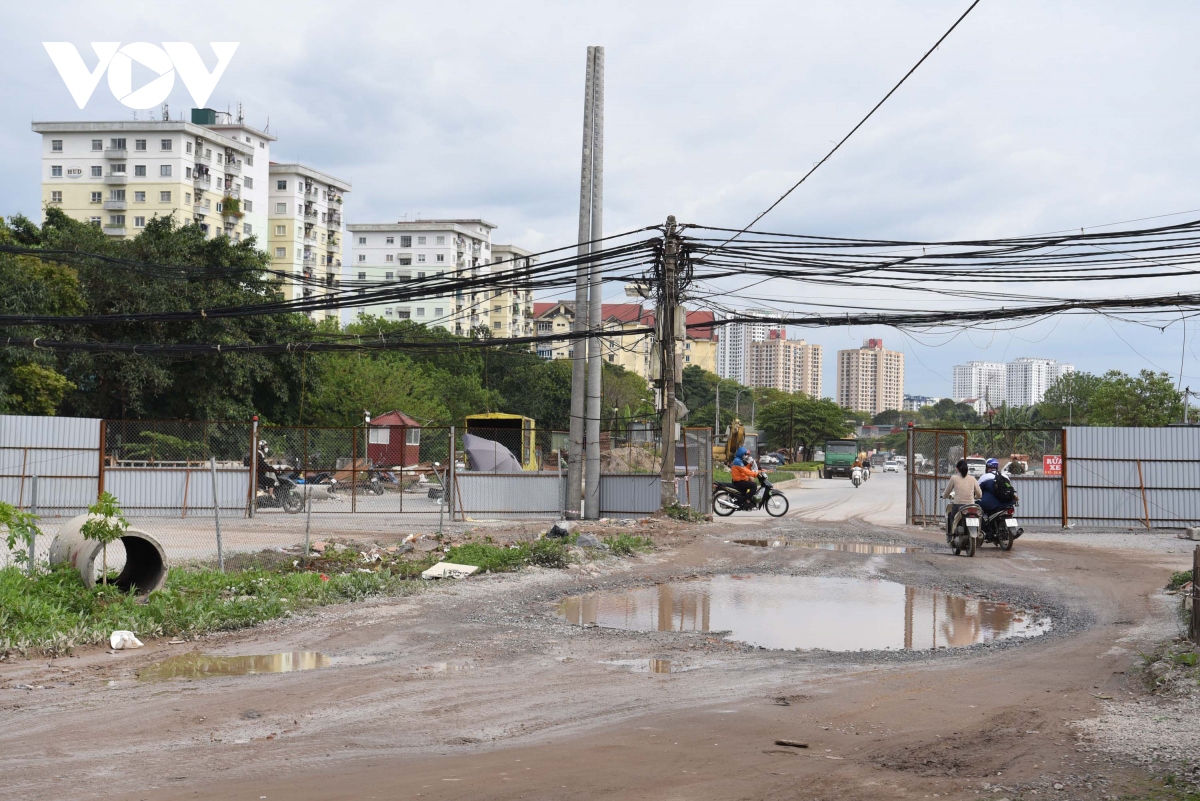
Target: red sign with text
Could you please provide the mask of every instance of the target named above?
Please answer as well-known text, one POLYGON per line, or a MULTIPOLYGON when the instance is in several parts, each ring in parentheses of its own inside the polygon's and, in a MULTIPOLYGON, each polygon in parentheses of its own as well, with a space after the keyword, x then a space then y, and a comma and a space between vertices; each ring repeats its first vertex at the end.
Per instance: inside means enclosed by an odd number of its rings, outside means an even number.
POLYGON ((1044 475, 1049 476, 1062 476, 1062 455, 1044 455, 1043 459, 1044 475))

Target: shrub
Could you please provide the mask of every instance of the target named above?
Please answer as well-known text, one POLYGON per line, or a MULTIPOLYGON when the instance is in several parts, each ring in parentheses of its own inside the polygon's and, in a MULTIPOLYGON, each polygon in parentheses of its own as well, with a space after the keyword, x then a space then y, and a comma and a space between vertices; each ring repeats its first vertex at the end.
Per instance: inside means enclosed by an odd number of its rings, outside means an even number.
POLYGON ((130 525, 123 516, 115 496, 107 492, 102 492, 96 503, 88 507, 89 519, 81 526, 81 533, 85 539, 101 541, 103 552, 102 581, 107 586, 108 571, 107 566, 107 545, 123 536, 130 525))

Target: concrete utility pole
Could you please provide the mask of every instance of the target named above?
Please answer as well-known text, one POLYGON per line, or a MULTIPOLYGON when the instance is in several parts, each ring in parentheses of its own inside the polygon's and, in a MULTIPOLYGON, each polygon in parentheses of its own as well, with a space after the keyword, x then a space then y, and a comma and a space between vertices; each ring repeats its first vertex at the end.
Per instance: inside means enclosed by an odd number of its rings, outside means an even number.
POLYGON ((676 231, 676 218, 672 215, 667 218, 664 240, 663 265, 659 295, 657 333, 662 362, 662 430, 661 435, 663 458, 660 475, 661 481, 661 503, 664 508, 678 503, 675 485, 675 449, 676 392, 675 377, 676 359, 675 318, 679 295, 677 271, 678 267, 679 243, 676 231))
MULTIPOLYGON (((589 46, 587 53, 582 148, 580 205, 577 254, 580 262, 577 267, 573 330, 576 334, 587 332, 589 325, 589 302, 588 295, 589 271, 586 259, 590 252, 591 224, 592 168, 594 65, 594 48, 589 46)), ((567 476, 567 501, 565 513, 566 518, 580 518, 582 510, 582 490, 585 425, 587 367, 585 357, 585 339, 577 338, 572 341, 572 371, 567 476)))
POLYGON ((599 332, 602 322, 602 283, 597 255, 600 249, 599 239, 603 238, 603 144, 604 122, 604 47, 590 47, 592 58, 591 70, 592 78, 592 143, 590 215, 590 237, 593 260, 590 267, 589 296, 589 321, 594 333, 588 340, 588 365, 585 440, 586 444, 586 461, 584 481, 584 516, 588 519, 600 519, 600 477, 601 473, 600 442, 602 366, 602 342, 599 332))

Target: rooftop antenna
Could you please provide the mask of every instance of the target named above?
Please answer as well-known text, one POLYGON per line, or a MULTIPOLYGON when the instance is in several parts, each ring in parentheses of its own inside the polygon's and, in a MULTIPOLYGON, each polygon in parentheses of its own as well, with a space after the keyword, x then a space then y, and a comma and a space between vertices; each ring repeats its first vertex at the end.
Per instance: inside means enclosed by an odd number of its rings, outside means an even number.
POLYGON ((162 106, 162 121, 170 121, 169 110, 169 106, 165 101, 162 106))
POLYGON ((138 112, 135 108, 132 112, 133 120, 138 120, 138 112))
POLYGON ((269 132, 270 124, 269 118, 268 116, 267 121, 267 122, 263 129, 264 133, 268 133, 269 132))
POLYGON ((237 123, 242 124, 244 119, 243 110, 243 106, 240 100, 238 104, 237 123))

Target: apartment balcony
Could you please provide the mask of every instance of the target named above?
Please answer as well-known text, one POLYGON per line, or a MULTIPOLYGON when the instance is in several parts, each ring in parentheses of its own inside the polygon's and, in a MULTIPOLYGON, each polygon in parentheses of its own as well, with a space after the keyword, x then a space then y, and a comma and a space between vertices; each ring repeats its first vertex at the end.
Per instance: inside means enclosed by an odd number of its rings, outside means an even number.
POLYGON ((333 253, 340 252, 340 245, 335 241, 332 240, 327 243, 327 248, 328 252, 333 253))
POLYGON ((103 206, 105 210, 126 210, 127 206, 127 200, 108 200, 104 202, 103 206))
POLYGON ((104 148, 104 157, 107 159, 115 159, 124 160, 128 158, 128 153, 127 149, 121 148, 104 148))
POLYGON ((211 189, 212 180, 210 174, 204 173, 206 174, 198 174, 194 175, 193 182, 194 187, 199 190, 211 189))
POLYGON ((102 230, 107 235, 117 237, 124 237, 126 234, 126 228, 123 226, 118 227, 104 226, 102 230))
POLYGON ((210 207, 206 206, 201 203, 196 203, 193 207, 194 214, 202 217, 210 212, 210 207))
POLYGON ((342 222, 342 218, 340 212, 333 211, 331 210, 328 214, 328 224, 331 226, 340 226, 342 222))
POLYGON ((125 185, 128 181, 128 177, 127 173, 111 173, 104 175, 104 183, 110 185, 125 185))
POLYGON ((212 161, 211 156, 201 154, 200 152, 197 152, 194 157, 195 163, 202 164, 211 165, 212 161))
POLYGON ((310 268, 316 265, 317 261, 316 257, 312 255, 305 255, 302 259, 302 263, 305 268, 310 268))
POLYGON ((319 215, 318 211, 314 208, 305 207, 302 212, 304 219, 310 219, 315 220, 319 215))
POLYGON ((223 218, 227 228, 231 226, 235 226, 241 219, 241 215, 235 213, 223 212, 223 218))
POLYGON ((312 235, 307 234, 303 236, 303 242, 308 245, 312 245, 317 243, 317 237, 312 235))
POLYGON ((227 174, 236 175, 242 173, 241 163, 234 160, 226 160, 224 167, 224 172, 227 174))
POLYGON ((240 200, 240 190, 235 187, 227 187, 224 191, 224 195, 231 198, 240 200))

